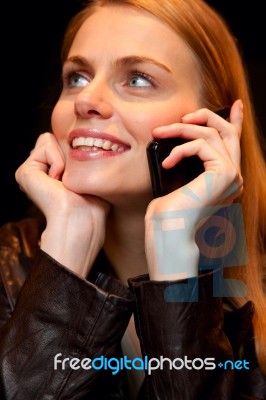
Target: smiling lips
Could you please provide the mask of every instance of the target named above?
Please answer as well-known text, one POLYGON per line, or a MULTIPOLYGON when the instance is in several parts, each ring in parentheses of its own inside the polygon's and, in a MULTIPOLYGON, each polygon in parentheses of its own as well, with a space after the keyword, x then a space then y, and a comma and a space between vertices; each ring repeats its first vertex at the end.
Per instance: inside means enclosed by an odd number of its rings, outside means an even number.
POLYGON ((77 137, 73 139, 72 144, 72 148, 75 149, 82 151, 96 151, 101 149, 102 150, 116 152, 122 152, 126 150, 126 147, 116 143, 112 143, 110 140, 100 139, 102 138, 84 137, 77 137))

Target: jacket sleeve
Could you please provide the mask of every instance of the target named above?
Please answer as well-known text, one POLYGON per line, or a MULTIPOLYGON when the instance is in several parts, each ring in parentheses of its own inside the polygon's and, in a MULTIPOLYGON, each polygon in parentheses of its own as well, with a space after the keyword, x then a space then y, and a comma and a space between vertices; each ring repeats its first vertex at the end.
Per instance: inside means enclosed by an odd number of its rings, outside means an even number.
MULTIPOLYGON (((129 285, 136 298, 136 304, 135 319, 144 359, 146 359, 145 369, 145 384, 141 393, 139 399, 213 400, 264 399, 266 393, 265 378, 259 373, 257 364, 249 365, 250 370, 244 370, 243 363, 238 363, 238 371, 233 363, 239 358, 224 330, 224 312, 222 299, 213 296, 213 272, 206 272, 197 279, 192 278, 185 281, 173 282, 166 281, 160 282, 150 281, 147 276, 142 276, 129 281, 129 285), (244 385, 241 375, 245 371, 245 382, 247 377, 257 385, 250 385, 248 390, 244 390, 249 385, 244 385), (190 294, 190 302, 187 298, 188 290, 190 294)), ((253 306, 251 302, 245 308, 244 312, 249 314, 245 320, 250 326, 253 313, 253 306)))
POLYGON ((0 332, 1 386, 1 399, 35 399, 81 399, 85 394, 89 393, 102 371, 90 367, 88 359, 112 356, 119 348, 122 336, 127 326, 133 307, 133 299, 128 289, 115 280, 100 273, 94 283, 84 280, 59 264, 43 251, 39 250, 36 255, 30 272, 21 290, 13 312, 9 319, 2 327, 0 332), (87 362, 81 368, 81 361, 85 359, 87 362), (76 359, 70 366, 70 359, 76 359))

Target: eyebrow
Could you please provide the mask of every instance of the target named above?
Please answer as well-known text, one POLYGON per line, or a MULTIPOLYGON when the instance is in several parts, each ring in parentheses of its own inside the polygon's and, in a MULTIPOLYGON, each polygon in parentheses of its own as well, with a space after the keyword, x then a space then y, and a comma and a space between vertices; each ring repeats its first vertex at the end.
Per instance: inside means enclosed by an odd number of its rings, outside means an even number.
MULTIPOLYGON (((131 66, 137 64, 146 64, 144 63, 152 64, 164 70, 169 73, 171 73, 171 70, 165 65, 152 58, 144 56, 137 56, 133 55, 135 56, 127 56, 119 59, 114 62, 114 65, 119 67, 122 66, 131 66)), ((84 57, 78 56, 73 56, 68 58, 65 62, 66 63, 74 63, 86 67, 90 64, 88 62, 84 57)))
POLYGON ((163 69, 169 73, 172 71, 165 65, 152 58, 144 56, 127 56, 117 60, 116 63, 117 65, 128 66, 136 64, 143 64, 145 63, 152 64, 158 67, 163 69))

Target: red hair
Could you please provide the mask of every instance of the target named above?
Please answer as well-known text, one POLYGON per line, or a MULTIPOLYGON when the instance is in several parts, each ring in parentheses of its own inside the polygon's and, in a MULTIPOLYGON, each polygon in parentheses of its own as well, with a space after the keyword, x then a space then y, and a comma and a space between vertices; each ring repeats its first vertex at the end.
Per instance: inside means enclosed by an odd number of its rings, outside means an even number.
POLYGON ((226 275, 239 280, 245 283, 248 289, 247 298, 232 298, 231 302, 237 307, 241 306, 248 300, 252 300, 255 306, 254 328, 257 354, 262 369, 266 375, 266 342, 265 338, 266 326, 266 298, 264 288, 266 275, 265 270, 265 249, 266 181, 266 173, 265 162, 261 147, 261 137, 256 122, 246 71, 236 41, 227 24, 220 15, 203 1, 199 0, 94 0, 89 2, 85 8, 77 14, 69 24, 64 40, 62 50, 62 60, 65 60, 69 51, 74 38, 81 25, 98 7, 107 6, 128 6, 143 10, 152 14, 169 25, 183 39, 193 52, 198 63, 201 76, 203 106, 216 110, 220 108, 231 106, 236 99, 241 99, 244 106, 244 118, 241 141, 242 159, 242 173, 244 180, 244 192, 237 201, 241 203, 244 217, 248 256, 248 265, 235 267, 226 269, 226 275))

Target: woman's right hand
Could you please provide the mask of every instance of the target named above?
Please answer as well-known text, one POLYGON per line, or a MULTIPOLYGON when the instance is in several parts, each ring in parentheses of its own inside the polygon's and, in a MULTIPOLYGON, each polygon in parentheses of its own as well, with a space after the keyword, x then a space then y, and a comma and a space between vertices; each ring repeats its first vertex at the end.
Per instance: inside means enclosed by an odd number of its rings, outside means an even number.
POLYGON ((17 170, 15 176, 20 187, 42 212, 46 218, 47 224, 41 239, 41 249, 65 266, 82 276, 86 277, 103 243, 105 236, 105 227, 106 219, 110 206, 108 203, 101 199, 91 195, 81 195, 68 190, 63 184, 61 180, 65 165, 62 151, 54 135, 50 133, 45 133, 40 135, 33 150, 28 158, 17 170))

